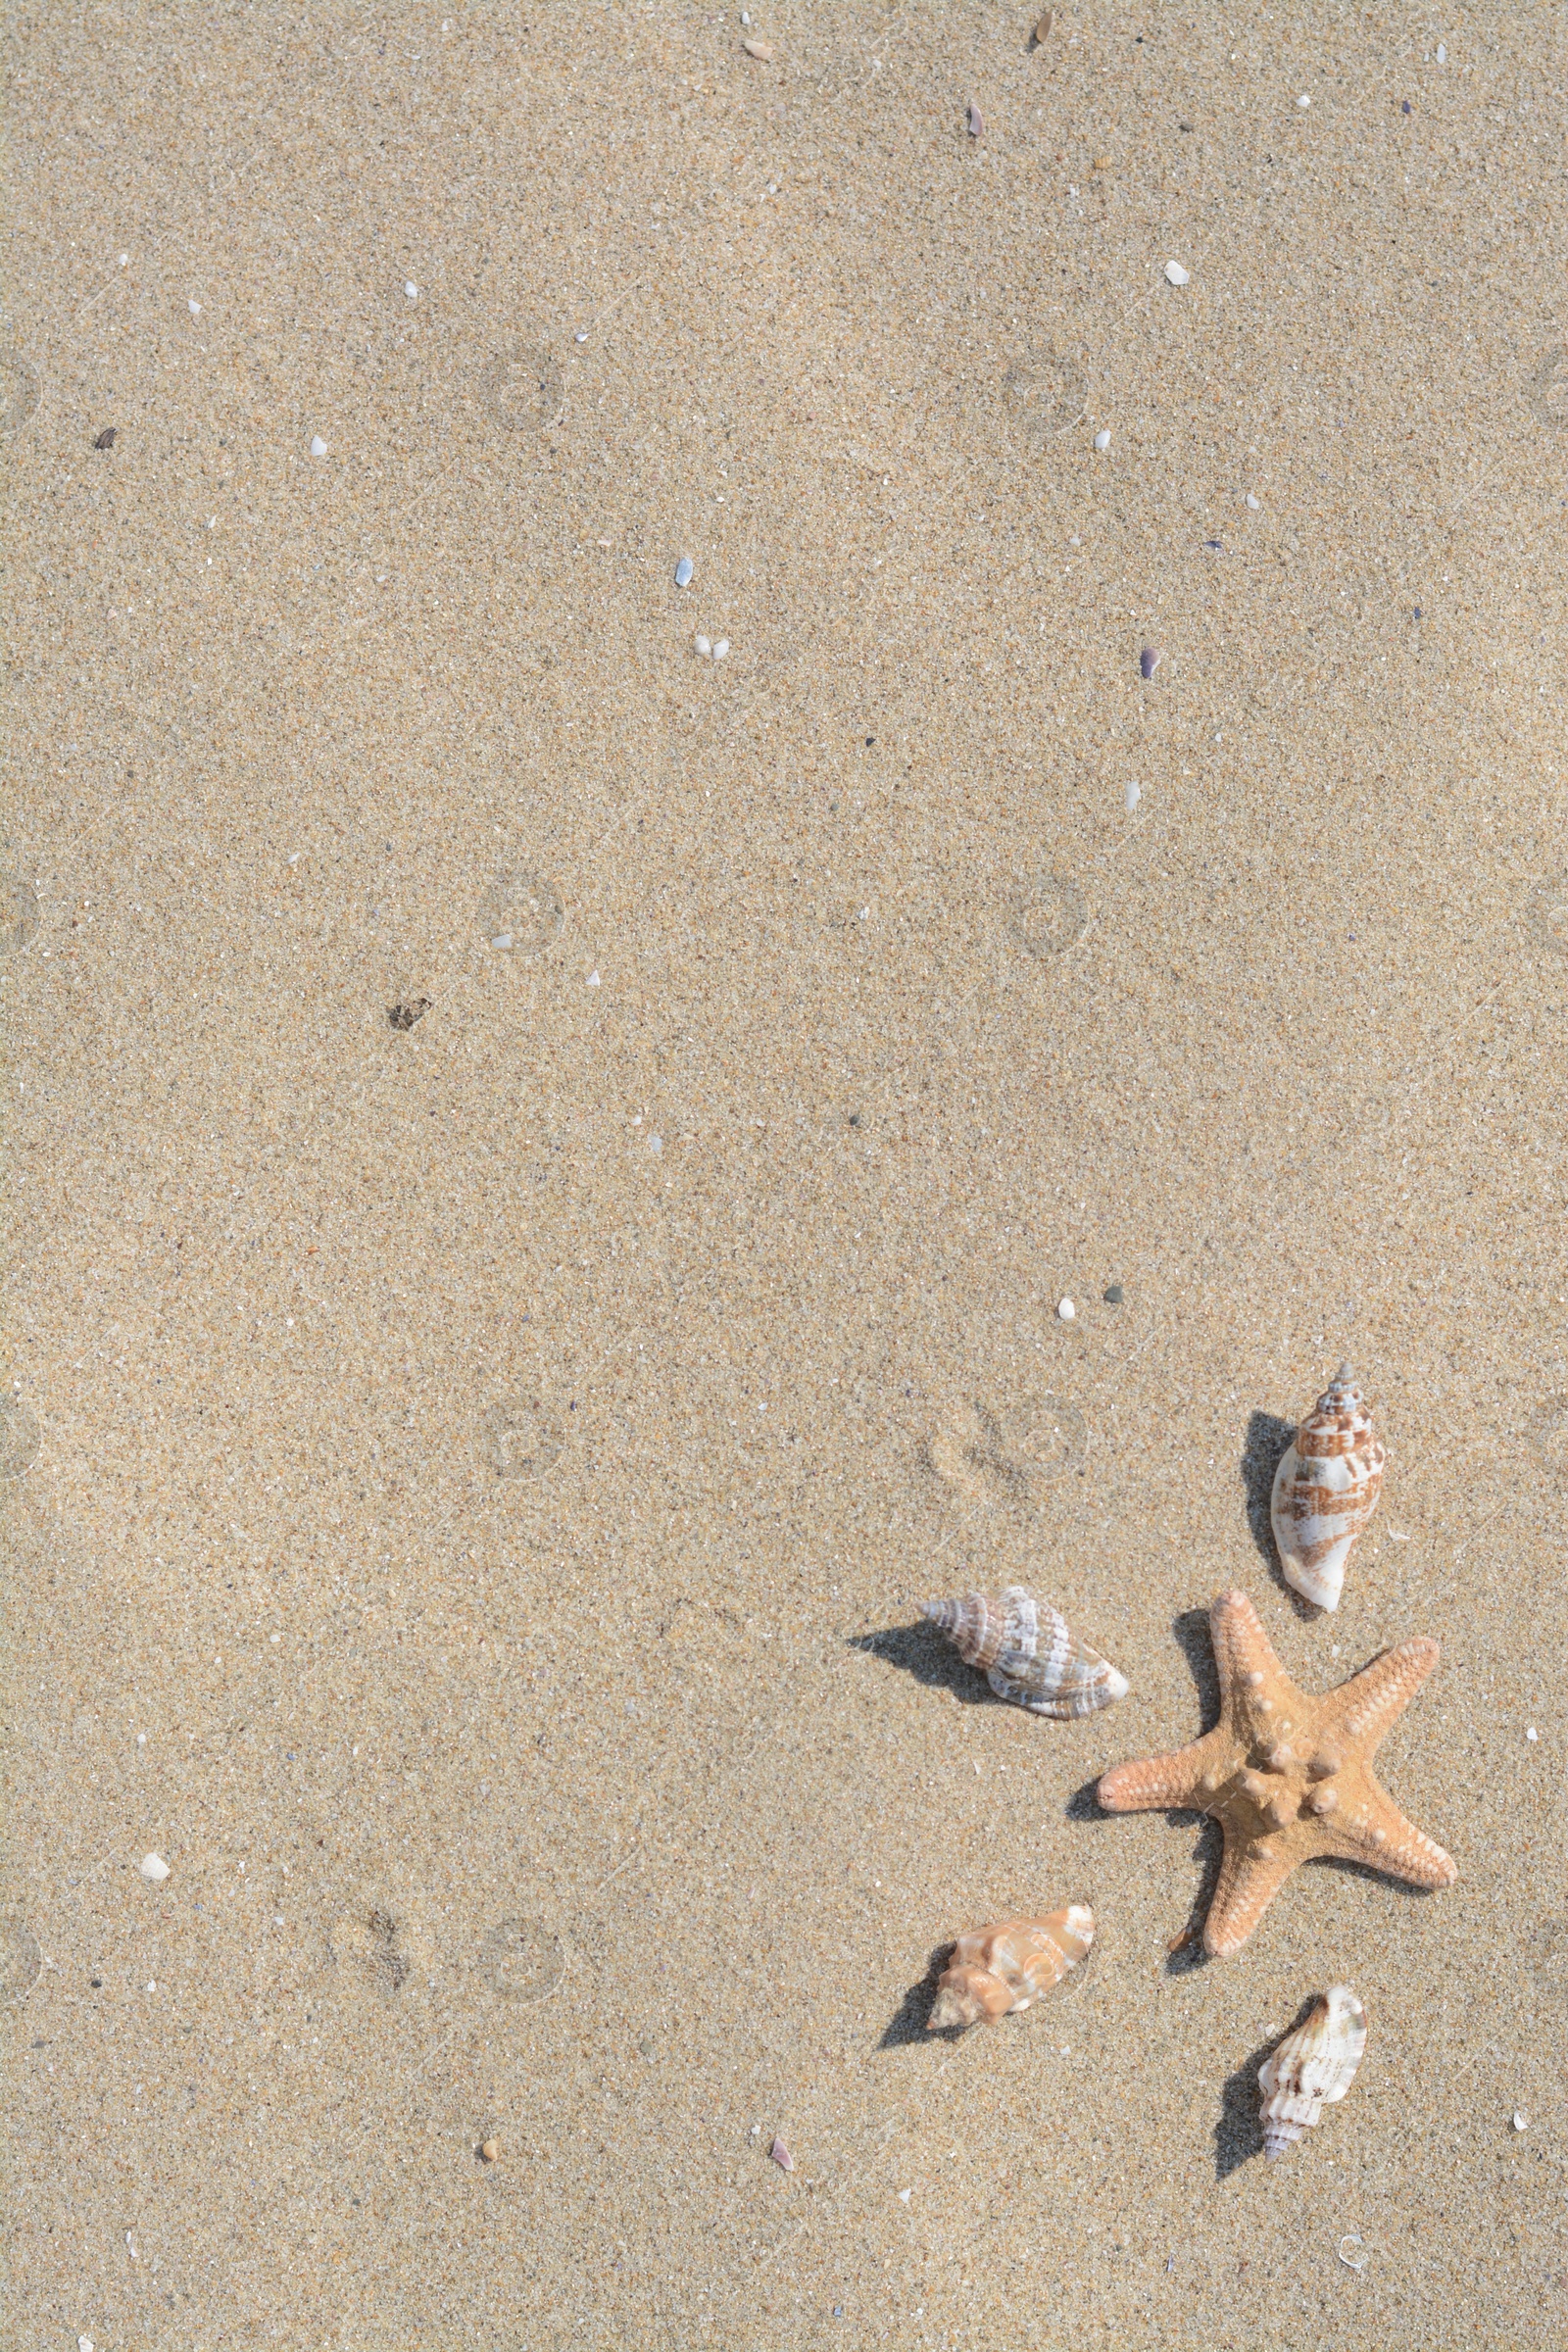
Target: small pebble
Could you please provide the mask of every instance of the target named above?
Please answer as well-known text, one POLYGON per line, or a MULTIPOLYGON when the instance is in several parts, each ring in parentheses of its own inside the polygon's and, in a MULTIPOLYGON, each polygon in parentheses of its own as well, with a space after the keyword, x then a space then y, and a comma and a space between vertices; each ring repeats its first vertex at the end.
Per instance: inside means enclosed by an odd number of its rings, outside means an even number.
POLYGON ((1189 282, 1190 274, 1176 260, 1168 260, 1164 267, 1164 274, 1168 282, 1175 286, 1183 286, 1189 282))
POLYGON ((112 426, 104 428, 94 440, 93 447, 97 450, 109 450, 113 448, 116 438, 117 428, 112 426))
MULTIPOLYGON (((1111 435, 1108 429, 1102 429, 1094 435, 1094 447, 1096 451, 1102 453, 1109 450, 1111 440, 1111 435)), ((1075 539, 1074 544, 1078 543, 1075 539)))
POLYGON ((1401 102, 1401 112, 1405 115, 1409 116, 1412 112, 1411 103, 1406 99, 1401 102))
POLYGON ((985 125, 982 114, 976 102, 971 99, 968 103, 967 112, 967 126, 969 137, 977 139, 983 135, 985 125))
POLYGON ((500 2156, 500 2144, 496 2138, 490 2137, 482 2143, 479 2151, 482 2161, 487 2164, 494 2164, 500 2156))
POLYGON ((1310 107, 1311 99, 1308 94, 1300 94, 1298 98, 1297 103, 1298 108, 1305 109, 1310 107))
POLYGON ((1521 2132, 1528 2129, 1528 2116, 1523 2110, 1514 2110, 1512 2117, 1512 2126, 1516 2132, 1521 2132))
POLYGON ((771 2160, 784 2172, 792 2172, 795 2168, 795 2160, 780 2136, 775 2135, 769 2152, 771 2160))
POLYGON ((599 988, 601 984, 601 977, 596 967, 590 974, 585 985, 590 988, 599 988))
POLYGON ((1048 9, 1037 21, 1034 28, 1033 39, 1037 46, 1044 44, 1050 35, 1054 18, 1054 12, 1048 9))
POLYGON ((202 306, 193 299, 189 299, 188 304, 189 314, 194 318, 200 316, 202 306))
POLYGON ((1441 65, 1446 64, 1446 46, 1440 42, 1436 51, 1436 60, 1441 65))
POLYGON ((1140 662, 1141 678, 1146 681, 1151 680, 1162 658, 1159 652, 1147 646, 1141 651, 1140 662))
POLYGON ((1140 785, 1135 781, 1130 781, 1125 788, 1125 808, 1130 814, 1137 807, 1142 797, 1140 785))
POLYGON ((748 38, 743 40, 742 47, 747 55, 761 62, 771 62, 774 54, 771 44, 760 38, 748 38))
POLYGON ((1118 1283, 1114 1283, 1107 1287, 1103 1294, 1104 1302, 1114 1305, 1118 1305, 1123 1302, 1124 1295, 1123 1287, 1118 1283))
POLYGON ((580 345, 586 343, 588 336, 587 330, 576 330, 574 334, 574 341, 580 345))
POLYGON ((318 458, 324 457, 327 453, 327 444, 318 436, 312 438, 311 447, 311 455, 318 458))
POLYGON ((694 565, 691 558, 683 557, 678 560, 674 574, 675 584, 683 588, 689 584, 694 574, 694 565))
POLYGON ((708 636, 698 633, 694 640, 694 650, 699 657, 706 658, 711 658, 712 648, 708 636))
POLYGON ((714 661, 721 661, 727 657, 729 650, 729 643, 727 639, 719 639, 713 644, 712 652, 714 661))
POLYGON ((418 291, 417 284, 414 281, 410 280, 405 282, 404 290, 406 298, 413 301, 417 299, 418 291))
POLYGON ((1525 1737, 1528 1741, 1534 1743, 1539 1741, 1539 1733, 1536 1727, 1532 1726, 1527 1729, 1525 1737))
POLYGON ((1058 1302, 1056 1309, 1057 1318, 1065 1323, 1076 1319, 1076 1304, 1070 1297, 1064 1297, 1058 1302))
POLYGON ((1260 510, 1260 502, 1254 494, 1250 492, 1246 494, 1245 503, 1250 511, 1256 512, 1260 510))
POLYGON ((169 1864, 157 1852, 150 1852, 144 1857, 139 1866, 140 1874, 150 1883, 159 1884, 171 1876, 169 1864))

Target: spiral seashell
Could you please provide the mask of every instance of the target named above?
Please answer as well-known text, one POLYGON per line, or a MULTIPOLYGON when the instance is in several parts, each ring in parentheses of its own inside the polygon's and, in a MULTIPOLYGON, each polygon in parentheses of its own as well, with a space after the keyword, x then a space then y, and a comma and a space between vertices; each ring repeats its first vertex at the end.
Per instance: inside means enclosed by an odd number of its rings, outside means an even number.
POLYGON ((1040 1920, 1004 1922, 961 1935, 941 1977, 927 2031, 962 2028, 1030 2007, 1085 1957, 1094 1939, 1094 1917, 1088 1906, 1072 1904, 1040 1920))
POLYGON ((941 1628, 964 1661, 983 1670, 996 1694, 1040 1714, 1063 1720, 1086 1716, 1127 1695, 1128 1682, 1107 1660, 1074 1636, 1058 1612, 1023 1588, 1009 1587, 1000 1594, 973 1593, 922 1604, 922 1615, 941 1628))
POLYGON ((1307 1598, 1330 1612, 1339 1606, 1348 1555, 1377 1507, 1386 1456, 1382 1444, 1374 1437, 1363 1394, 1347 1362, 1301 1423, 1276 1473, 1271 1499, 1271 1521, 1286 1580, 1307 1598))
POLYGON ((1258 2071, 1264 2154, 1270 2162, 1287 2152, 1321 2117, 1325 2107, 1345 2097, 1353 2080, 1365 2048, 1367 2029, 1364 2007, 1348 1985, 1340 1984, 1319 1996, 1305 2022, 1282 2041, 1258 2071))

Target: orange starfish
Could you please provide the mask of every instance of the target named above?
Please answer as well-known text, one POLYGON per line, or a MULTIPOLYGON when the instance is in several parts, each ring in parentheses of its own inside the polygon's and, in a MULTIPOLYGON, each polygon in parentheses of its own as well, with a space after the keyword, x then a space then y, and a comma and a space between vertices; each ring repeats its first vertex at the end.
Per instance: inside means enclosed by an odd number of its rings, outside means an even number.
POLYGON ((1369 1762, 1380 1740, 1437 1664, 1441 1645, 1427 1637, 1402 1642, 1322 1698, 1308 1697, 1288 1680, 1250 1597, 1235 1590, 1216 1597, 1209 1615, 1221 1685, 1221 1721, 1210 1733, 1173 1754, 1117 1765, 1098 1783, 1099 1801, 1110 1811, 1192 1808, 1219 1818, 1225 1835, 1222 1866, 1204 1929, 1204 1948, 1215 1957, 1233 1954, 1245 1942, 1276 1892, 1297 1865, 1320 1854, 1358 1860, 1422 1887, 1447 1886, 1457 1876, 1453 1860, 1406 1819, 1374 1779, 1369 1762))

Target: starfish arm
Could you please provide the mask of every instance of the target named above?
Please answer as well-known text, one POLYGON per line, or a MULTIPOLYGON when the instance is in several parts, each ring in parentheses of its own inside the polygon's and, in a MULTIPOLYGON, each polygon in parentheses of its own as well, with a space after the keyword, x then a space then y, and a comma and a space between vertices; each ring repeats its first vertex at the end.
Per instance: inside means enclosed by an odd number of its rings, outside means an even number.
POLYGON ((1333 1850, 1417 1886, 1436 1888, 1451 1885, 1457 1877, 1456 1865, 1446 1851, 1412 1824, 1368 1774, 1366 1781, 1368 1803, 1365 1819, 1336 1820, 1327 1842, 1333 1850))
POLYGON ((1327 1695, 1318 1719, 1317 1738, 1331 1745, 1341 1740, 1366 1760, 1439 1662, 1441 1644, 1431 1638, 1415 1638, 1396 1644, 1337 1690, 1327 1695))
POLYGON ((1210 1609, 1211 1632, 1222 1690, 1228 1701, 1237 1686, 1246 1686, 1250 1675, 1259 1675, 1268 1683, 1284 1674, 1254 1604, 1244 1591, 1234 1590, 1217 1595, 1210 1609))
POLYGON ((1291 1873, 1298 1856, 1287 1853, 1282 1842, 1260 1847, 1227 1832, 1222 1866, 1204 1925, 1203 1948, 1215 1958, 1233 1955, 1250 1935, 1270 1901, 1291 1873))
POLYGON ((1203 1776, 1227 1745, 1223 1733, 1209 1733, 1197 1741, 1164 1756, 1126 1762, 1107 1771, 1099 1781, 1097 1792, 1100 1803, 1109 1811, 1123 1812, 1152 1809, 1205 1809, 1210 1795, 1199 1786, 1203 1776))

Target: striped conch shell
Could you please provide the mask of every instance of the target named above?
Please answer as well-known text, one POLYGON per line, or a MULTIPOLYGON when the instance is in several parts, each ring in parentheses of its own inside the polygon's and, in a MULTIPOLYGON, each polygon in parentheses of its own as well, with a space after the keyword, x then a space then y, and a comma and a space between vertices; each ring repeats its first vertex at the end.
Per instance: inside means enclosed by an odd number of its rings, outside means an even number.
POLYGON ((940 1627, 965 1661, 983 1670, 997 1694, 1039 1714, 1064 1720, 1088 1715, 1126 1695, 1129 1684, 1111 1664, 1073 1635, 1060 1613, 1025 1589, 1011 1586, 999 1594, 973 1593, 922 1604, 922 1615, 940 1627))
POLYGON ((1376 1509, 1386 1455, 1382 1444, 1374 1438, 1364 1396, 1347 1363, 1301 1423, 1276 1473, 1271 1499, 1272 1525, 1286 1580, 1307 1598, 1330 1612, 1339 1606, 1348 1555, 1376 1509))
POLYGON ((1264 2153, 1271 2162, 1287 2152, 1321 2117, 1325 2106, 1344 2098, 1353 2080, 1365 2047, 1367 2028, 1364 2007, 1348 1985, 1340 1984, 1320 1995, 1304 2023, 1285 2038, 1258 2070, 1264 2153))
POLYGON ((927 2031, 960 2028, 1026 2009, 1065 1976, 1087 1954, 1094 1937, 1094 1918, 1088 1906, 1073 1904, 1040 1920, 1004 1922, 961 1935, 942 1975, 927 2031))

